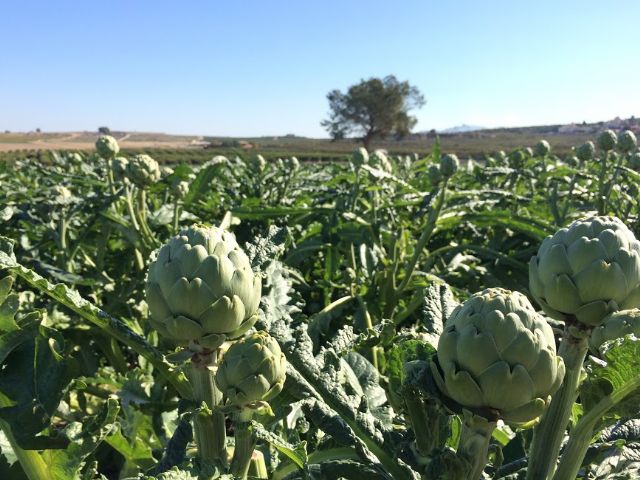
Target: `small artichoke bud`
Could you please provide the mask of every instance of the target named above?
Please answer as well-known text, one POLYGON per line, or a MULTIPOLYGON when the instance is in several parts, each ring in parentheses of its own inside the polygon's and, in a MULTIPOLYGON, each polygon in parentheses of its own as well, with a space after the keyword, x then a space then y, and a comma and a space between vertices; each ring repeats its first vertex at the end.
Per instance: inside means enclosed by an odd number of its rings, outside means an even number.
POLYGON ((465 408, 478 412, 492 412, 507 423, 520 424, 534 420, 542 414, 550 402, 552 396, 562 384, 565 372, 564 361, 557 355, 553 331, 545 319, 538 314, 524 295, 499 288, 490 288, 473 295, 461 305, 455 308, 446 323, 437 348, 437 365, 431 364, 435 381, 442 393, 465 408))
POLYGON ((456 155, 452 154, 447 154, 442 157, 440 161, 440 170, 444 178, 449 178, 453 176, 457 171, 459 167, 459 161, 456 155))
POLYGON ((507 156, 505 152, 501 150, 499 152, 498 150, 494 156, 495 159, 500 162, 504 162, 507 158, 507 156))
POLYGON ((226 352, 223 357, 216 374, 216 384, 223 394, 226 404, 245 407, 257 402, 270 400, 280 393, 284 385, 286 374, 286 359, 277 341, 263 331, 259 331, 234 343, 226 352))
POLYGON ((621 151, 626 153, 635 150, 637 146, 637 140, 635 135, 631 130, 623 131, 618 139, 618 147, 621 151))
POLYGON ((617 143, 617 136, 613 130, 608 129, 601 132, 598 136, 596 140, 598 147, 603 151, 609 151, 615 148, 617 143))
POLYGON ((300 167, 300 165, 299 160, 295 157, 290 157, 285 160, 285 165, 289 171, 289 173, 293 173, 297 171, 300 167))
POLYGON ((67 156, 68 161, 71 163, 75 165, 79 165, 83 162, 83 158, 81 154, 76 152, 72 152, 74 153, 69 153, 67 156))
POLYGON ((577 158, 582 161, 587 161, 593 159, 595 154, 595 146, 593 142, 589 141, 583 144, 577 148, 576 153, 577 158))
POLYGON ((177 180, 171 183, 171 191, 175 198, 180 200, 184 199, 187 195, 189 191, 189 183, 185 181, 177 180))
POLYGON ((636 152, 630 156, 629 159, 629 167, 637 171, 640 170, 640 152, 636 152))
POLYGON ((115 138, 109 135, 103 135, 98 138, 95 144, 97 152, 99 156, 105 159, 109 160, 115 157, 118 153, 120 149, 118 144, 115 138))
POLYGON ((588 326, 598 326, 607 315, 615 311, 640 307, 640 244, 631 231, 617 217, 591 216, 576 221, 545 239, 529 264, 529 283, 531 294, 549 316, 562 321, 577 321, 588 326))
POLYGON ((632 309, 630 310, 624 310, 612 313, 604 319, 601 325, 593 329, 589 341, 590 347, 593 352, 597 352, 605 342, 621 338, 629 334, 633 334, 640 338, 640 309, 632 309))
POLYGON ((128 159, 124 157, 115 157, 110 163, 113 176, 116 181, 121 181, 125 179, 126 171, 127 171, 128 159))
POLYGON ((166 166, 162 166, 160 169, 161 173, 161 176, 164 178, 168 177, 174 174, 174 170, 170 167, 166 166))
POLYGON ((550 153, 551 149, 550 145, 547 141, 543 139, 538 142, 535 147, 535 155, 539 157, 544 157, 548 155, 550 153))
POLYGON ((145 187, 153 184, 159 181, 161 177, 161 172, 158 162, 148 155, 144 154, 140 154, 133 157, 129 162, 127 166, 127 177, 131 182, 140 187, 145 187))
POLYGON ((258 317, 258 307, 261 296, 261 276, 253 272, 248 257, 240 247, 232 234, 217 227, 195 225, 180 232, 161 247, 155 259, 150 263, 145 289, 146 297, 151 315, 151 325, 162 335, 180 345, 198 344, 207 348, 216 348, 228 339, 237 338, 253 326, 258 317))
POLYGON ((430 165, 427 171, 427 174, 431 184, 435 185, 439 184, 442 180, 443 178, 439 165, 432 164, 434 165, 430 165))
POLYGON ((356 168, 358 168, 365 164, 367 164, 369 160, 369 155, 366 149, 362 147, 360 147, 352 153, 351 161, 356 168))
POLYGON ((523 167, 525 161, 525 157, 526 153, 522 150, 516 150, 509 155, 509 163, 510 167, 515 169, 519 169, 523 167))
POLYGON ((579 159, 575 156, 567 156, 565 160, 565 163, 569 166, 573 167, 577 167, 579 164, 579 159))
POLYGON ((265 159, 262 155, 259 154, 252 157, 249 162, 250 166, 255 170, 262 172, 266 169, 267 165, 267 163, 265 159))
POLYGON ((528 157, 533 157, 534 153, 532 148, 530 147, 526 147, 524 150, 524 151, 528 157))

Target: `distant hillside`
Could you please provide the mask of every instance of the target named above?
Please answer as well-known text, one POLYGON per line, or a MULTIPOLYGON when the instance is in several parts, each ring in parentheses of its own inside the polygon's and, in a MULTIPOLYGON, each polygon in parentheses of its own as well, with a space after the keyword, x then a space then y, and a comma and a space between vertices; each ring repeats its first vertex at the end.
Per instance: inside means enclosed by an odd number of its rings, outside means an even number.
POLYGON ((437 131, 438 133, 445 134, 451 134, 469 132, 486 129, 486 127, 471 125, 464 124, 462 125, 453 127, 437 131))

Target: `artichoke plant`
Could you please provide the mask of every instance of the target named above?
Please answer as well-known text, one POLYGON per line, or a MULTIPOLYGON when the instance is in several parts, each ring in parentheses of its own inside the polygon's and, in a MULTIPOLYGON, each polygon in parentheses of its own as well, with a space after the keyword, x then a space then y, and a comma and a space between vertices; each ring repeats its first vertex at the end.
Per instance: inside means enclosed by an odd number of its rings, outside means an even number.
POLYGON ((366 149, 362 147, 360 147, 352 153, 351 161, 354 167, 358 168, 365 164, 369 163, 369 155, 366 149))
POLYGON ((175 198, 180 200, 184 199, 187 195, 189 191, 190 185, 189 187, 189 182, 178 179, 171 183, 171 191, 175 198))
POLYGON ((118 144, 115 138, 111 136, 107 135, 103 135, 98 138, 95 145, 98 155, 103 158, 107 160, 113 159, 118 153, 120 149, 118 144))
POLYGON ((630 156, 629 159, 629 167, 637 171, 640 170, 640 152, 636 152, 630 156))
POLYGON ((440 170, 444 178, 449 178, 455 174, 459 167, 459 161, 456 155, 452 154, 447 154, 442 157, 440 161, 440 170))
POLYGON ((595 146, 593 142, 589 141, 583 144, 576 149, 576 155, 580 161, 585 161, 590 160, 594 158, 595 152, 595 146))
POLYGON ((593 352, 597 352, 604 343, 608 341, 617 339, 629 334, 640 336, 640 309, 633 309, 629 310, 624 310, 612 313, 604 319, 601 325, 593 329, 589 342, 590 347, 593 352))
POLYGON ((259 331, 234 343, 225 353, 216 374, 216 383, 226 399, 226 403, 245 407, 256 402, 269 400, 279 394, 284 385, 286 370, 286 359, 276 340, 263 331, 259 331))
POLYGON ((617 136, 613 130, 608 129, 601 132, 597 137, 596 141, 599 148, 603 151, 608 151, 612 150, 616 147, 617 141, 617 136))
POLYGON ((598 326, 608 314, 621 309, 640 307, 640 244, 631 231, 616 217, 592 216, 577 221, 546 238, 529 264, 529 277, 531 293, 548 315, 559 320, 575 320, 589 326, 598 326))
POLYGON ((549 154, 551 149, 550 145, 547 141, 543 139, 538 142, 535 147, 534 151, 536 156, 544 157, 545 156, 549 154))
POLYGON ((487 411, 509 423, 524 423, 534 420, 542 414, 550 401, 551 396, 561 384, 564 376, 564 363, 556 353, 555 341, 551 327, 535 310, 524 295, 499 288, 490 288, 473 295, 465 302, 454 310, 447 322, 438 343, 437 356, 439 367, 433 366, 435 380, 443 394, 465 408, 479 412, 487 411))
POLYGON ((158 162, 147 154, 140 154, 132 157, 127 166, 127 178, 133 183, 139 187, 143 188, 159 181, 161 177, 161 171, 158 162))
POLYGON ((124 157, 116 157, 111 160, 110 164, 114 179, 118 181, 126 180, 126 174, 128 163, 128 159, 124 157))
POLYGON ((637 146, 637 139, 634 133, 629 130, 623 131, 618 140, 618 148, 623 152, 630 152, 634 150, 637 146))
POLYGON ((370 165, 385 172, 390 173, 393 171, 393 167, 385 151, 381 149, 378 149, 373 152, 370 157, 369 161, 370 165))
POLYGON ((427 171, 427 175, 432 185, 436 185, 440 183, 441 182, 443 177, 439 166, 434 164, 430 165, 427 171))
POLYGON ((150 265, 146 283, 146 295, 151 315, 151 324, 162 335, 179 344, 193 346, 197 344, 213 350, 227 339, 237 338, 253 326, 258 317, 257 311, 261 295, 261 276, 253 272, 248 258, 232 234, 219 228, 196 225, 181 231, 159 250, 157 257, 150 265))

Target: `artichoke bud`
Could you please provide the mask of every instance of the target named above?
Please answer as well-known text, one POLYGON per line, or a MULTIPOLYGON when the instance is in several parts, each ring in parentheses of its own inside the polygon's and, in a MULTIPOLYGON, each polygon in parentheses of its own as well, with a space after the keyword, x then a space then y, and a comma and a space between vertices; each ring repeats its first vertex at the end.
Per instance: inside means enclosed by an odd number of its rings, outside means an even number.
POLYGON ((538 314, 524 295, 499 288, 489 288, 472 296, 452 312, 440 337, 437 350, 437 365, 431 364, 436 383, 443 394, 465 409, 494 420, 500 418, 510 424, 525 424, 539 417, 549 404, 551 396, 561 386, 565 370, 563 359, 556 354, 555 340, 552 329, 545 319, 538 314))
POLYGON ((127 166, 127 178, 133 183, 139 187, 143 188, 154 184, 160 180, 161 176, 161 171, 158 162, 147 154, 140 154, 132 157, 127 166))
POLYGON ((630 156, 629 161, 629 167, 635 170, 640 170, 640 152, 637 152, 630 156))
POLYGON ((640 307, 640 244, 631 231, 616 217, 592 216, 578 220, 545 239, 529 264, 529 284, 532 295, 548 315, 556 319, 593 327, 599 325, 608 314, 619 310, 640 307))
POLYGON ((596 353, 605 342, 621 338, 629 334, 633 334, 640 338, 640 309, 632 309, 630 310, 624 310, 612 313, 603 320, 602 324, 593 329, 589 341, 590 349, 596 353))
POLYGON ((576 152, 576 156, 577 156, 579 160, 584 161, 590 160, 594 158, 595 152, 595 146, 593 142, 589 141, 583 144, 577 148, 576 152))
POLYGON ((362 147, 360 147, 352 153, 351 161, 353 165, 357 168, 361 167, 363 165, 368 163, 369 159, 369 155, 366 149, 362 147))
POLYGON ((95 144, 98 155, 101 157, 108 160, 114 158, 118 153, 120 149, 118 144, 115 138, 109 135, 103 135, 98 138, 95 144))
POLYGON ((530 147, 526 147, 524 150, 524 151, 528 157, 533 157, 534 153, 533 149, 530 147))
POLYGON ((261 296, 261 276, 252 271, 250 261, 231 233, 217 227, 195 225, 181 231, 160 248, 156 258, 150 263, 145 289, 147 301, 149 305, 151 325, 162 335, 180 345, 187 346, 196 343, 210 349, 215 349, 226 340, 239 337, 251 328, 258 318, 258 308, 261 296))
POLYGON ((457 171, 459 167, 459 161, 456 155, 452 154, 447 154, 442 157, 440 161, 440 170, 444 178, 449 178, 453 176, 457 171))
POLYGON ((121 181, 125 179, 126 171, 127 171, 128 159, 124 157, 116 157, 111 160, 110 164, 114 179, 118 181, 121 181))
POLYGON ((235 343, 225 352, 216 374, 216 383, 223 395, 227 404, 245 407, 270 400, 280 393, 284 385, 286 373, 286 358, 276 340, 263 331, 259 331, 242 339, 235 343))
POLYGON ((429 179, 432 185, 436 185, 440 183, 442 181, 443 177, 439 165, 434 164, 429 166, 427 173, 429 179))
POLYGON ((372 154, 369 161, 370 165, 383 171, 389 173, 391 173, 393 169, 385 150, 377 149, 372 154))
POLYGON ((506 160, 507 158, 507 156, 505 152, 501 150, 499 151, 497 151, 494 156, 496 160, 502 162, 506 160))
POLYGON ((613 130, 608 129, 601 132, 598 136, 596 140, 598 147, 603 151, 609 151, 615 148, 617 143, 617 136, 613 130))
POLYGON ((509 155, 509 164, 511 168, 518 169, 523 167, 525 160, 525 152, 521 150, 516 150, 509 155))
POLYGON ((171 190, 174 197, 180 200, 184 199, 187 195, 190 187, 188 182, 177 179, 171 183, 171 190))
POLYGON ((541 157, 547 156, 550 153, 551 149, 550 145, 547 141, 543 139, 538 142, 535 147, 535 155, 541 157))
POLYGON ((631 130, 623 131, 618 139, 618 148, 623 152, 630 152, 634 150, 637 146, 637 140, 635 135, 631 130))
POLYGON ((258 154, 251 158, 249 161, 250 166, 255 170, 262 172, 266 169, 267 163, 265 159, 262 155, 258 154))

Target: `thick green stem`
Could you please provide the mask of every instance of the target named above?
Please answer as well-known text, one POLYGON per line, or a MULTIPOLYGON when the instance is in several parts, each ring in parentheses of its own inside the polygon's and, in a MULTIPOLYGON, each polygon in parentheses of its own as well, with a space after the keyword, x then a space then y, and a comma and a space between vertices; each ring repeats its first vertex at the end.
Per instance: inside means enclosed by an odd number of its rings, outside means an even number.
POLYGON ((566 373, 563 383, 554 396, 548 409, 543 415, 540 423, 535 430, 529 456, 529 465, 526 480, 546 480, 552 475, 555 468, 562 441, 564 437, 574 403, 577 397, 582 366, 588 347, 588 335, 579 338, 572 336, 567 328, 558 352, 564 361, 566 373))
POLYGON ((203 462, 214 465, 226 465, 226 428, 224 414, 216 408, 222 401, 222 394, 217 388, 214 380, 216 360, 216 355, 214 353, 210 362, 196 361, 194 356, 187 372, 193 388, 195 399, 200 405, 203 401, 212 412, 201 411, 194 418, 194 429, 196 442, 198 449, 198 455, 203 462))
POLYGON ((606 174, 606 170, 608 157, 609 152, 607 151, 604 156, 601 160, 601 169, 599 174, 598 183, 598 197, 596 200, 597 209, 599 215, 604 215, 606 206, 605 203, 605 184, 604 179, 606 174))
POLYGON ((457 454, 468 462, 470 467, 467 477, 471 480, 479 480, 486 466, 488 458, 488 450, 493 431, 495 430, 497 423, 465 411, 458 450, 457 454))
POLYGON ((436 410, 434 406, 430 405, 412 388, 406 388, 402 394, 407 410, 408 416, 415 438, 417 453, 423 457, 427 457, 433 450, 439 446, 440 436, 440 428, 443 416, 436 410))
POLYGON ((38 452, 33 450, 25 450, 20 447, 14 437, 9 424, 3 420, 0 420, 0 428, 4 433, 16 456, 25 475, 31 480, 46 480, 53 479, 48 466, 38 452))
POLYGON ((173 231, 174 235, 178 233, 179 224, 180 212, 180 208, 179 201, 177 198, 174 200, 173 217, 173 231))
POLYGON ((247 478, 247 475, 256 443, 256 439, 251 428, 251 419, 253 415, 253 411, 249 409, 243 409, 234 415, 235 447, 231 467, 231 473, 243 480, 247 478))

